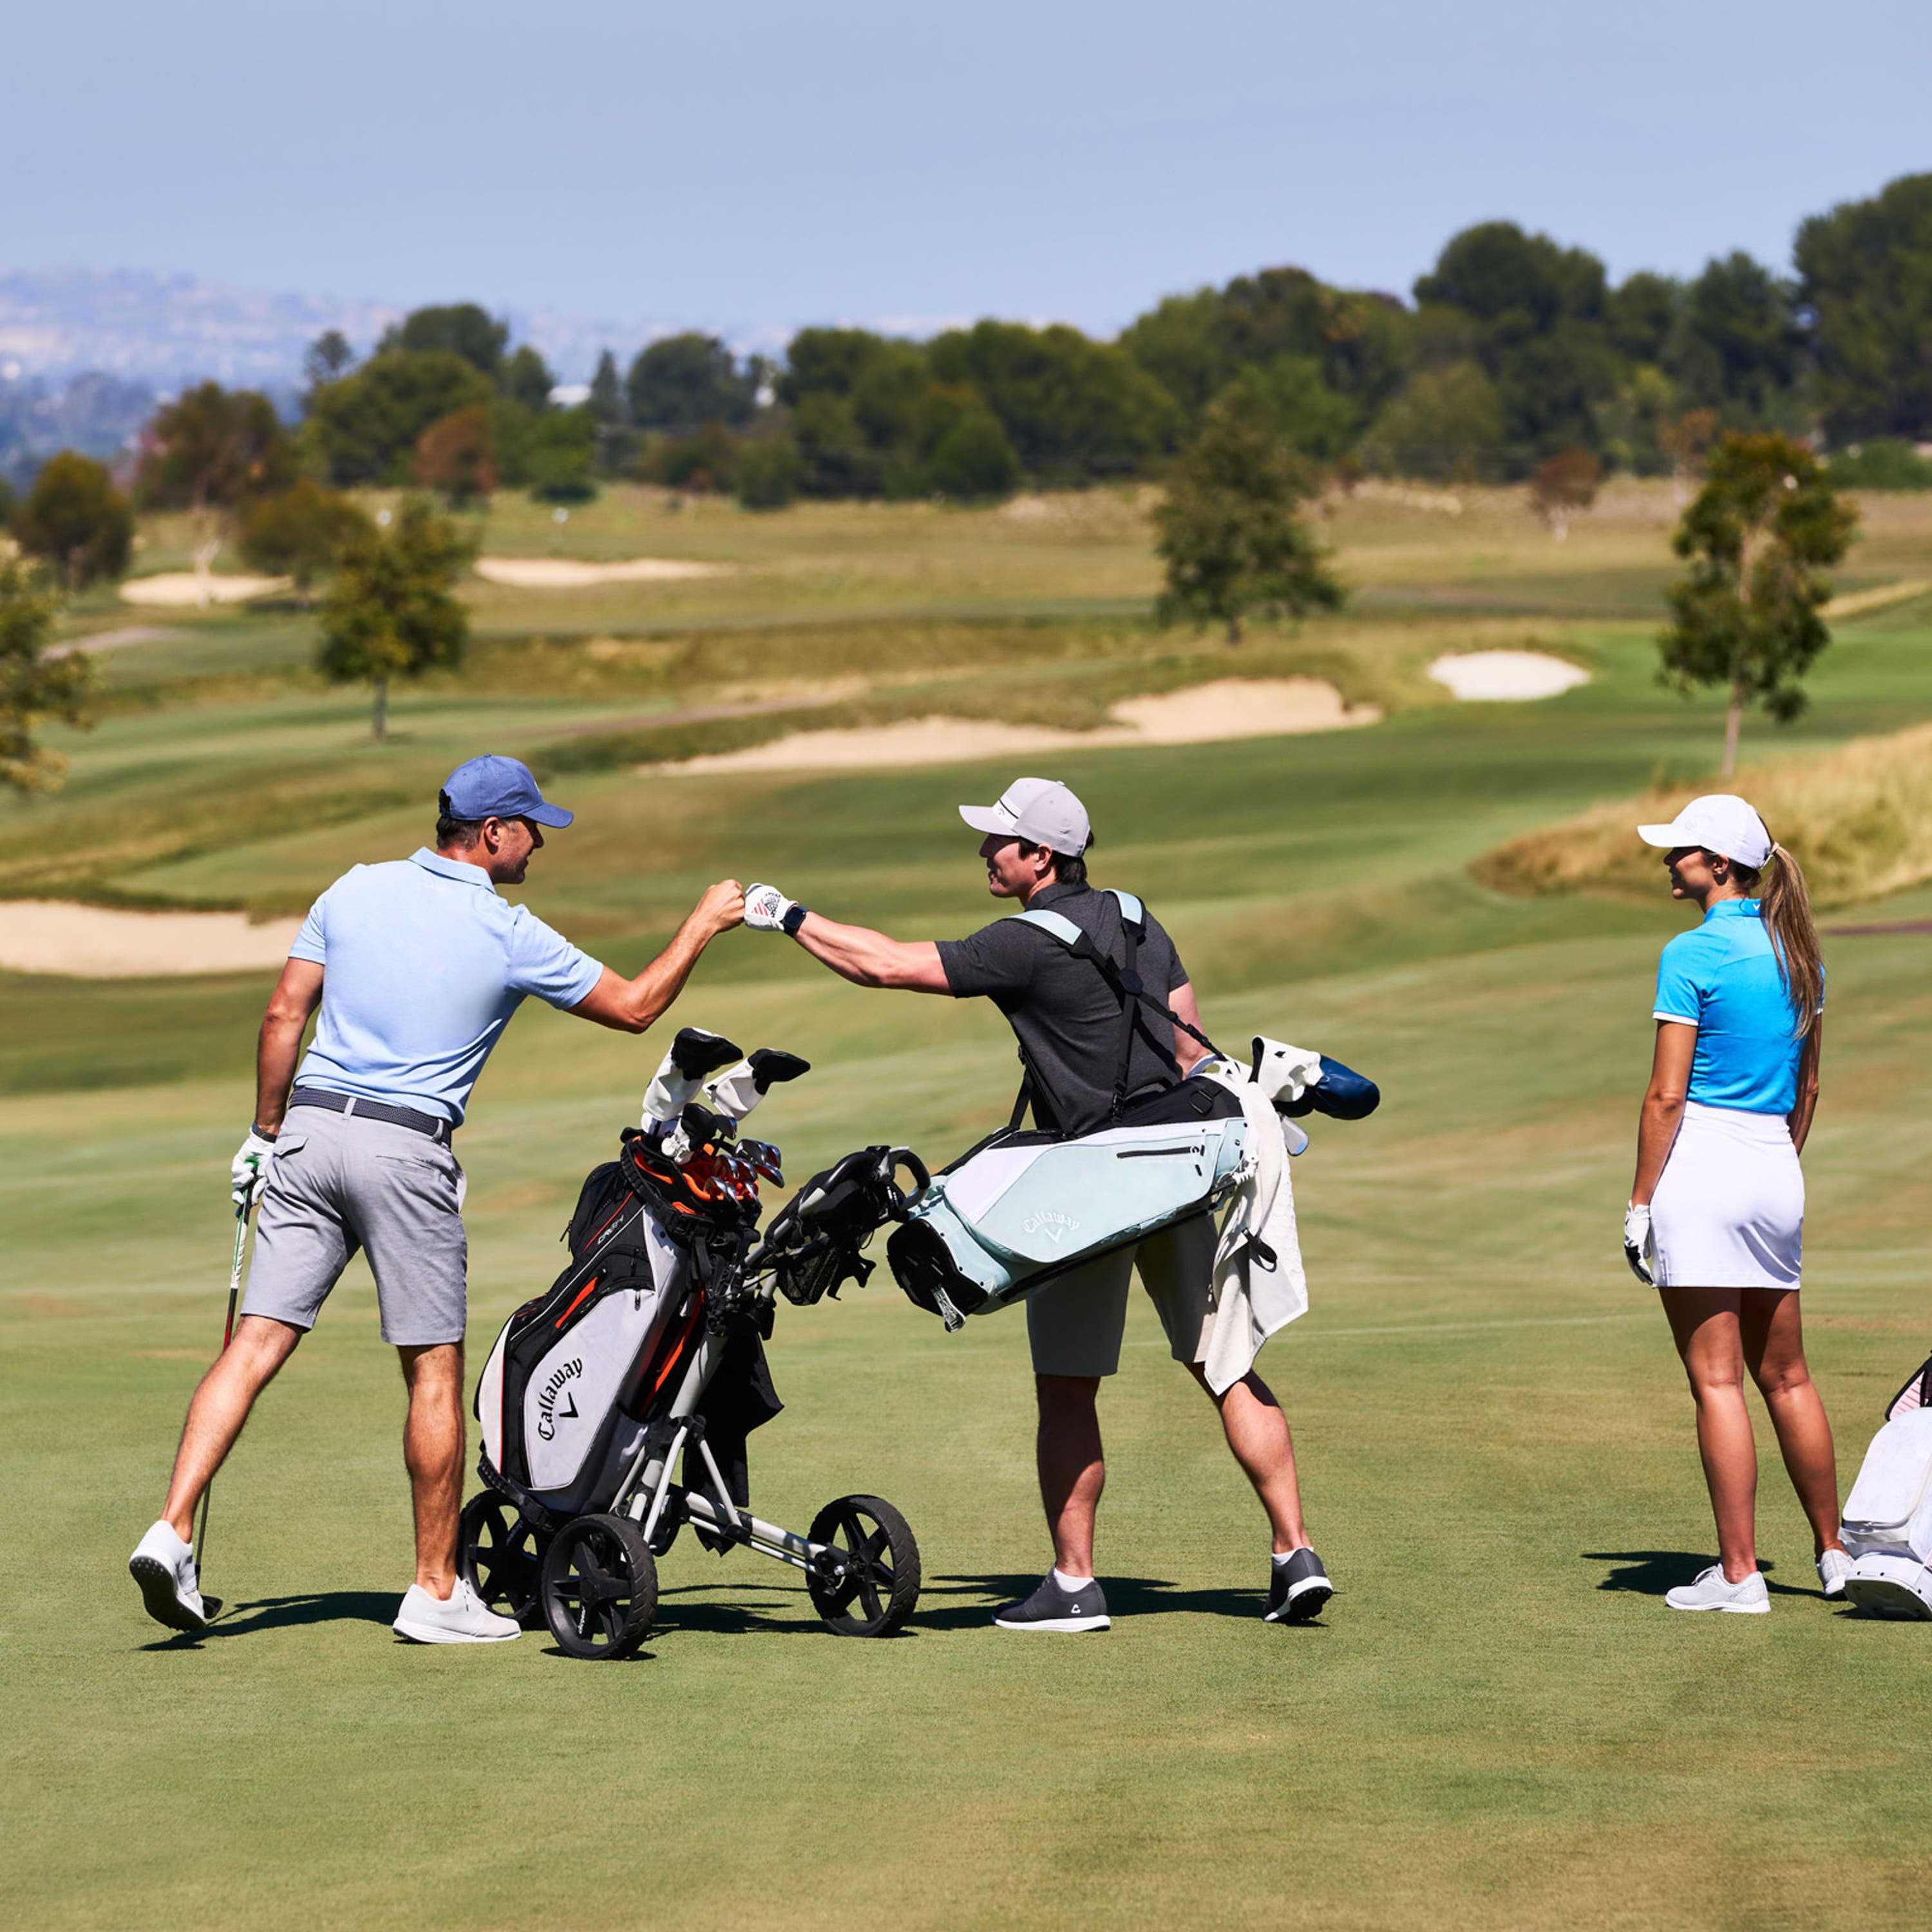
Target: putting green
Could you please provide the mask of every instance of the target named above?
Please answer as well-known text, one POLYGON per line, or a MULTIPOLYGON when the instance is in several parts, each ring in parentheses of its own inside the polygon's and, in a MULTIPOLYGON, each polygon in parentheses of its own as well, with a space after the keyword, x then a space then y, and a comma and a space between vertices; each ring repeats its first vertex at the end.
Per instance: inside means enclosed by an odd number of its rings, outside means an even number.
MULTIPOLYGON (((225 1163, 244 1122, 261 977, 118 986, 0 978, 0 1340, 12 1509, 0 1615, 11 1912, 38 1926, 1026 1925, 1051 1912, 1124 1926, 1838 1924, 1922 1891, 1932 1684, 1924 1630, 1852 1618, 1818 1597, 1807 1535, 1759 1417, 1769 1618, 1680 1618, 1660 1600, 1713 1546, 1685 1393, 1654 1299, 1630 1282, 1618 1249, 1657 946, 1684 919, 1666 904, 1501 900, 1461 872, 1489 844, 1707 755, 1714 718, 1655 692, 1639 639, 1604 633, 1596 682, 1544 706, 1444 708, 1324 738, 1082 754, 1064 762, 1102 827, 1096 875, 1138 889, 1174 927, 1218 1036, 1268 1029, 1329 1048, 1382 1082, 1381 1114, 1318 1131, 1295 1173, 1313 1306, 1263 1358, 1295 1426, 1312 1528, 1342 1592, 1317 1628, 1264 1628, 1262 1518, 1142 1302, 1103 1409, 1111 1462, 1099 1560, 1117 1622, 1104 1638, 1031 1640, 992 1630, 987 1610, 1043 1568, 1022 1319, 994 1316, 948 1338, 886 1282, 780 1318, 771 1358, 787 1410, 752 1445, 760 1513, 800 1526, 835 1494, 872 1490, 899 1504, 921 1540, 927 1590, 905 1636, 873 1645, 825 1634, 789 1571, 680 1543, 663 1564, 661 1628, 633 1662, 574 1664, 535 1635, 497 1651, 413 1649, 387 1630, 410 1561, 399 1384, 359 1263, 262 1408, 214 1492, 208 1582, 233 1608, 204 1640, 170 1640, 142 1619, 124 1558, 156 1508, 183 1404, 218 1332, 227 1264, 225 1163)), ((528 899, 622 965, 638 963, 705 879, 728 868, 910 934, 962 930, 985 909, 952 806, 1012 775, 968 766, 930 772, 646 782, 614 771, 556 788, 584 815, 538 861, 528 899)), ((1846 1484, 1886 1397, 1931 1344, 1920 1285, 1932 1169, 1927 940, 1908 934, 1833 940, 1824 1100, 1808 1160, 1809 1328, 1846 1484)), ((736 934, 707 958, 679 1015, 805 1052, 818 1066, 758 1117, 796 1175, 874 1138, 950 1154, 1000 1117, 1014 1071, 1010 1038, 990 1010, 844 988, 778 940, 736 934)), ((628 1119, 659 1048, 528 1010, 490 1067, 460 1148, 472 1178, 472 1344, 554 1270, 576 1183, 628 1119)), ((422 817, 382 796, 324 826, 245 826, 234 843, 134 864, 130 886, 189 898, 313 886, 354 859, 407 850, 422 817)), ((1800 748, 1932 713, 1927 632, 1894 616, 1849 632, 1822 669, 1800 748)), ((238 742, 220 712, 110 720, 79 751, 76 810, 98 778, 130 814, 166 796, 206 723, 205 776, 238 742)), ((436 746, 463 736, 460 704, 436 700, 436 746)), ((1923 893, 1886 904, 1886 920, 1932 912, 1923 893)))

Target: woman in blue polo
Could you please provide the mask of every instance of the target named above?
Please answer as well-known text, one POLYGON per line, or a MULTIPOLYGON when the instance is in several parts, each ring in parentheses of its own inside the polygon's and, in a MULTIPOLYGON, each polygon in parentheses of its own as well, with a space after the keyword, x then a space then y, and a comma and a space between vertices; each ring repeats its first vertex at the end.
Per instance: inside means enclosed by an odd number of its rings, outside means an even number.
POLYGON ((1813 1530, 1820 1577, 1827 1598, 1841 1598, 1849 1562, 1839 1541, 1835 1454, 1828 1420, 1805 1363, 1798 1305, 1804 1186, 1799 1160, 1818 1095, 1824 974, 1802 872, 1742 797, 1713 794, 1691 801, 1671 824, 1638 827, 1646 843, 1666 849, 1672 897, 1698 904, 1703 922, 1664 948, 1654 1008, 1657 1034, 1653 1071, 1641 1114, 1636 1170, 1624 1232, 1626 1256, 1640 1279, 1658 1287, 1696 1402, 1698 1439, 1718 1528, 1720 1562, 1666 1597, 1672 1608, 1762 1613, 1771 1607, 1754 1547, 1756 1452, 1742 1386, 1747 1370, 1764 1396, 1786 1467, 1813 1530))

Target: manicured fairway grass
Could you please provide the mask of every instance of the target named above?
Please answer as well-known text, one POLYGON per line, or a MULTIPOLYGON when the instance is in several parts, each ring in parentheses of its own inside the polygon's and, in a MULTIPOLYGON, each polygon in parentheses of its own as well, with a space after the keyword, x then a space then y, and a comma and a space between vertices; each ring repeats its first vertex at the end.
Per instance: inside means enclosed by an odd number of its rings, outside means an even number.
MULTIPOLYGON (((10 1450, 0 1762, 10 1918, 55 1927, 1034 1926, 1838 1925, 1896 1910, 1931 1877, 1932 1634, 1828 1608, 1760 1412, 1769 1618, 1677 1617, 1660 1598, 1714 1554, 1686 1396, 1658 1311, 1618 1251, 1657 946, 1684 918, 1664 904, 1504 901, 1469 883, 1466 862, 1498 838, 1708 760, 1717 721, 1655 691, 1638 631, 1577 628, 1598 682, 1548 705, 1424 710, 1335 736, 1066 758, 1102 831, 1096 876, 1139 890, 1174 929, 1218 1037, 1268 1030, 1326 1048, 1380 1079, 1386 1103, 1368 1123, 1322 1125, 1294 1173, 1313 1306, 1263 1358, 1295 1426, 1312 1530, 1342 1592, 1317 1628, 1264 1628, 1263 1521, 1143 1301, 1103 1408, 1111 1463, 1099 1558, 1117 1627, 1078 1642, 1004 1636, 986 1612, 1042 1569, 1023 1318, 1010 1312, 946 1337, 886 1281, 779 1318, 771 1360, 787 1412, 752 1443, 760 1512, 801 1527, 832 1496, 875 1490, 899 1504, 921 1540, 927 1591, 906 1634, 875 1645, 826 1635, 788 1571, 680 1542, 664 1564, 662 1627, 634 1662, 574 1664, 536 1635, 497 1652, 415 1650, 386 1628, 410 1562, 399 1382, 359 1264, 264 1406, 215 1491, 208 1583, 235 1607, 203 1640, 169 1640, 142 1617, 124 1558, 156 1508, 182 1405, 218 1334, 227 1262, 225 1164, 244 1120, 262 980, 92 985, 0 976, 0 1401, 10 1450)), ((708 877, 770 875, 814 905, 910 934, 964 931, 986 910, 953 803, 997 790, 1010 771, 963 766, 923 772, 682 781, 597 772, 556 788, 584 816, 538 860, 529 901, 620 965, 638 964, 708 877)), ((1924 1258, 1932 1209, 1932 940, 1916 935, 1832 940, 1825 1099, 1808 1156, 1808 1325, 1847 1484, 1886 1399, 1932 1344, 1924 1258)), ((706 962, 679 1016, 806 1053, 817 1070, 758 1117, 796 1177, 873 1139, 949 1156, 1002 1116, 1015 1072, 1009 1035, 988 1008, 846 988, 778 940, 734 934, 706 962)), ((459 1148, 472 1178, 472 1348, 554 1270, 575 1184, 629 1119, 660 1048, 528 1009, 491 1064, 459 1148)), ((349 740, 343 716, 219 707, 111 720, 78 746, 73 794, 19 832, 112 804, 129 830, 231 761, 258 777, 349 740)), ((104 874, 124 889, 190 898, 309 893, 352 860, 406 851, 427 826, 358 755, 328 824, 262 824, 242 786, 231 837, 104 874)), ((1932 714, 1928 632, 1909 610, 1846 630, 1820 673, 1813 719, 1749 751, 1809 748, 1932 714)), ((533 748, 554 721, 450 696, 422 713, 406 772, 479 739, 533 748)), ((1888 920, 1932 913, 1930 892, 1872 909, 1888 920)))

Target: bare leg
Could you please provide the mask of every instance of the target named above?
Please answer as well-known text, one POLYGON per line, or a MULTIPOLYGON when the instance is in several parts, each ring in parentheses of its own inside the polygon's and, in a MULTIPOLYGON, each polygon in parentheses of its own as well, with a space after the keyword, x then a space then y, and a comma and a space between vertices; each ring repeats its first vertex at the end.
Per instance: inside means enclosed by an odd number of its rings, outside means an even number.
POLYGON ((1097 1420, 1096 1396, 1100 1378, 1038 1374, 1035 1377, 1039 1414, 1036 1454, 1042 1496, 1054 1547, 1056 1567, 1066 1576, 1092 1576, 1094 1521, 1105 1480, 1102 1442, 1097 1420))
POLYGON ((1672 1287, 1659 1291, 1696 1402, 1699 1444, 1716 1522, 1722 1570, 1726 1581, 1736 1584, 1755 1573, 1754 1510, 1757 1471, 1754 1440, 1742 1390, 1744 1370, 1738 1318, 1740 1290, 1672 1287))
POLYGON ((1284 1554, 1309 1544, 1302 1516, 1292 1436, 1286 1415, 1265 1383, 1252 1371, 1217 1397, 1208 1386, 1202 1365, 1194 1363, 1190 1370, 1218 1407, 1229 1448, 1251 1481, 1270 1518, 1276 1555, 1284 1554))
POLYGON ((1742 1292, 1739 1323, 1744 1358, 1766 1402, 1788 1474, 1813 1530, 1816 1554, 1842 1547, 1834 1442, 1824 1404, 1810 1377, 1803 1346, 1798 1294, 1796 1291, 1754 1289, 1742 1292))
POLYGON ((163 1516, 184 1542, 193 1542, 194 1514, 202 1496, 240 1434, 257 1397, 296 1347, 304 1330, 270 1318, 244 1315, 226 1348, 204 1376, 190 1402, 177 1454, 163 1516))
POLYGON ((416 1582, 439 1600, 447 1600, 454 1586, 465 1431, 462 1406, 464 1346, 459 1342, 402 1348, 398 1352, 410 1399, 404 1438, 404 1456, 412 1486, 417 1558, 416 1582))

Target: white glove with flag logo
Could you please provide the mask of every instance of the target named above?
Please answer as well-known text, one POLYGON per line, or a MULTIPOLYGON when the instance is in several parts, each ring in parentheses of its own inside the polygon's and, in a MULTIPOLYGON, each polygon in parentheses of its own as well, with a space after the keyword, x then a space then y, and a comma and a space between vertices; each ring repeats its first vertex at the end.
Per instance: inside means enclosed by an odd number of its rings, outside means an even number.
POLYGON ((785 918, 796 904, 773 886, 754 884, 745 893, 745 923, 748 928, 763 931, 782 931, 785 918))
POLYGON ((268 1177, 269 1166, 274 1154, 275 1143, 257 1133, 252 1126, 231 1164, 232 1198, 238 1214, 245 1214, 256 1204, 268 1177))
POLYGON ((1623 1240, 1626 1258, 1635 1276, 1646 1286, 1655 1286, 1652 1266, 1654 1254, 1650 1205, 1628 1204, 1624 1221, 1623 1240))

